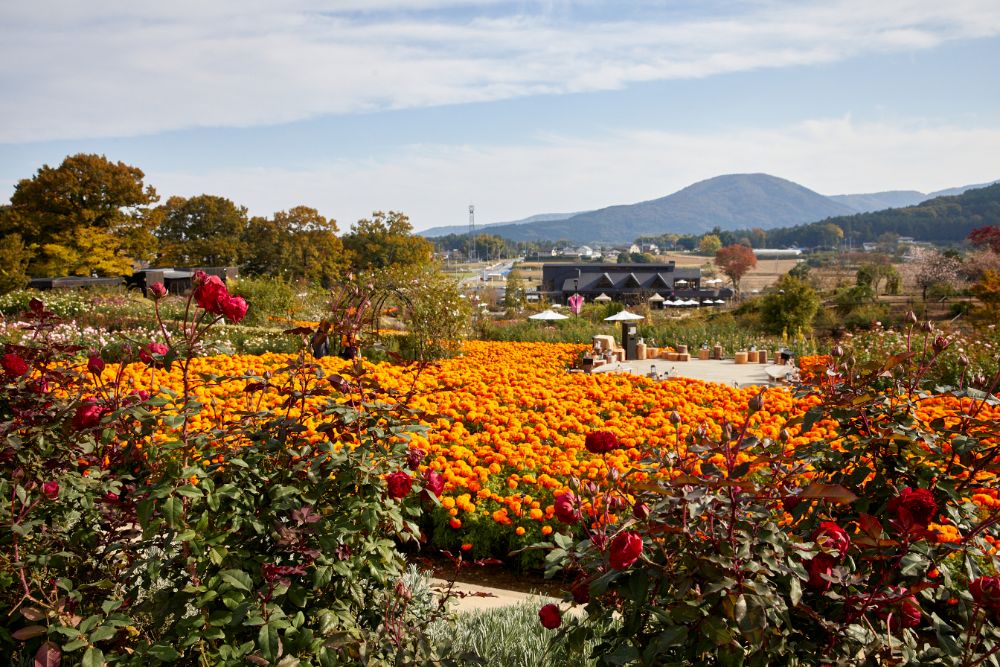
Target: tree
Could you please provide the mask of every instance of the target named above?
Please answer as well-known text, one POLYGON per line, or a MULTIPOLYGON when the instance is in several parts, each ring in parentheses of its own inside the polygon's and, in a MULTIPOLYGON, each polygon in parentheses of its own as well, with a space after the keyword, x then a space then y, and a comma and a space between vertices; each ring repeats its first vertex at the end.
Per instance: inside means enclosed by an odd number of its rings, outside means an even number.
POLYGON ((994 324, 1000 319, 1000 275, 990 269, 986 269, 981 277, 973 287, 973 293, 981 304, 974 312, 978 317, 987 322, 994 324))
POLYGON ((25 287, 28 282, 27 270, 29 255, 19 234, 13 233, 0 237, 0 295, 25 287))
POLYGON ((779 333, 783 331, 808 331, 820 305, 819 297, 815 290, 805 281, 786 274, 779 279, 773 290, 765 296, 761 307, 762 323, 773 333, 779 333))
POLYGON ((978 248, 982 248, 986 247, 996 253, 1000 253, 1000 227, 996 226, 985 226, 973 230, 967 237, 971 244, 978 248))
POLYGON ((190 267, 201 266, 236 266, 244 254, 243 240, 247 225, 247 209, 236 205, 228 199, 218 196, 203 194, 192 198, 172 197, 159 209, 163 219, 156 233, 161 243, 161 253, 159 260, 161 264, 190 267))
POLYGON ((520 271, 516 268, 512 268, 507 275, 505 294, 505 305, 509 313, 515 313, 521 311, 525 305, 526 299, 523 281, 520 271))
POLYGON ((32 179, 23 179, 15 187, 10 206, 0 217, 0 235, 18 234, 30 256, 27 272, 31 275, 92 275, 114 276, 132 273, 134 262, 152 259, 157 243, 152 233, 158 219, 149 206, 160 199, 154 189, 143 184, 144 175, 141 170, 121 162, 113 163, 103 156, 88 154, 68 156, 56 169, 44 164, 32 179))
POLYGON ((391 211, 387 214, 376 210, 370 219, 362 219, 352 226, 351 232, 343 237, 344 248, 349 252, 349 258, 352 268, 356 271, 387 268, 395 266, 420 266, 428 264, 431 260, 434 246, 424 238, 412 235, 412 227, 407 216, 400 212, 391 211))
POLYGON ((745 274, 757 265, 757 260, 752 249, 744 245, 734 244, 719 249, 716 253, 714 262, 725 275, 731 280, 734 289, 738 295, 740 291, 739 285, 742 278, 745 274))
POLYGON ((721 239, 716 234, 705 234, 700 240, 698 244, 698 252, 703 255, 710 256, 714 256, 722 247, 721 239))
POLYGON ((243 236, 244 255, 241 265, 244 272, 250 275, 280 276, 288 280, 303 280, 329 288, 346 269, 347 260, 342 241, 336 236, 337 228, 336 222, 323 216, 314 208, 299 206, 288 210, 276 212, 272 218, 254 217, 249 222, 243 236))
POLYGON ((936 250, 916 246, 911 252, 911 261, 903 265, 905 273, 921 291, 922 300, 926 301, 930 290, 947 292, 953 290, 957 280, 962 271, 962 265, 956 258, 948 256, 936 250))
POLYGON ((399 306, 401 317, 408 333, 402 344, 402 352, 414 359, 430 359, 450 356, 460 351, 462 340, 467 336, 470 322, 470 308, 469 299, 462 298, 456 282, 442 271, 438 265, 429 262, 415 265, 394 265, 389 268, 374 272, 370 277, 378 292, 391 295, 389 301, 399 306))
POLYGON ((885 292, 889 294, 898 294, 900 278, 899 273, 893 265, 887 262, 868 262, 859 268, 856 275, 856 284, 870 287, 877 298, 879 291, 879 286, 884 280, 885 286, 885 292))

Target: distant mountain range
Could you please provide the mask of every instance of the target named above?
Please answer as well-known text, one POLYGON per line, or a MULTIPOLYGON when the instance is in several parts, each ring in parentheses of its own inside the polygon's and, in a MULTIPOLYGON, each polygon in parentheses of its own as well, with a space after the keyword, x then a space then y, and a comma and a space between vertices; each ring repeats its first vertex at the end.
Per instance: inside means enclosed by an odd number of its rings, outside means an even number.
MULTIPOLYGON (((656 236, 668 233, 699 234, 717 227, 724 230, 787 227, 834 217, 913 205, 935 197, 953 195, 990 184, 972 185, 925 194, 917 191, 896 191, 864 194, 825 196, 788 180, 765 174, 734 174, 720 176, 696 183, 668 196, 635 204, 612 206, 593 211, 565 214, 546 214, 508 223, 499 223, 480 226, 482 231, 516 241, 564 240, 576 243, 622 244, 643 236, 656 236)), ((430 228, 420 233, 427 237, 467 233, 468 227, 456 226, 430 228)))

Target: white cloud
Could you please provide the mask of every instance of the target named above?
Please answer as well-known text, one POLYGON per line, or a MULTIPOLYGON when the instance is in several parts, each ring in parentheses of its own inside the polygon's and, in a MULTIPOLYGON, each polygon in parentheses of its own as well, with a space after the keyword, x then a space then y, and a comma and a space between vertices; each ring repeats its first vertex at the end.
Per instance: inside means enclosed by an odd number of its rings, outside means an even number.
POLYGON ((196 126, 247 126, 288 122, 324 114, 492 100, 535 94, 615 89, 633 82, 696 77, 761 68, 821 63, 877 52, 927 48, 946 41, 1000 35, 1000 4, 993 0, 827 0, 752 3, 738 13, 726 2, 727 15, 671 15, 654 3, 584 2, 505 2, 485 0, 353 0, 349 2, 238 0, 120 3, 43 0, 0 5, 0 57, 7 65, 0 74, 0 142, 23 142, 57 138, 128 136, 196 126))
POLYGON ((928 191, 1000 178, 994 155, 1000 154, 1000 127, 974 128, 913 124, 857 123, 846 117, 814 120, 779 129, 683 134, 658 131, 626 131, 594 139, 550 135, 531 145, 487 146, 412 146, 391 159, 332 163, 301 170, 259 168, 178 174, 147 170, 147 179, 164 195, 222 194, 262 215, 301 204, 317 207, 323 214, 338 219, 342 231, 375 209, 405 211, 417 229, 467 223, 467 204, 475 203, 479 222, 511 220, 542 212, 567 212, 646 200, 666 195, 696 181, 726 173, 763 172, 793 180, 826 195, 900 189, 928 191))

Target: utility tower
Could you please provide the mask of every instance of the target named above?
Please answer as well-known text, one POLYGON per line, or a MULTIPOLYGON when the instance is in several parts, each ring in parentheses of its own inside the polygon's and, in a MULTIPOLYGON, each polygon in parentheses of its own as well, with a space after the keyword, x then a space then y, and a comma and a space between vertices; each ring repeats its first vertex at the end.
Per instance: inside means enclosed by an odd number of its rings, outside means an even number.
POLYGON ((474 215, 475 211, 475 206, 471 203, 468 207, 469 217, 469 233, 468 231, 471 247, 469 257, 470 261, 473 262, 477 261, 477 251, 476 247, 477 243, 475 224, 475 219, 474 215))

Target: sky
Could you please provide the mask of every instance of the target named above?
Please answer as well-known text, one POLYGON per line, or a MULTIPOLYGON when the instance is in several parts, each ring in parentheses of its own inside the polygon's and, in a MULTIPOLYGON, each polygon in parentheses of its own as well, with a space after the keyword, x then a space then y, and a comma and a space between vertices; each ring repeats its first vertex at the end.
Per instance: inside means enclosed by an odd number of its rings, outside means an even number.
POLYGON ((8 201, 18 181, 75 153, 96 153, 140 168, 161 196, 224 195, 258 216, 304 204, 337 221, 342 232, 377 209, 404 211, 416 229, 468 223, 468 205, 475 204, 477 224, 515 220, 539 213, 572 212, 657 198, 720 174, 762 172, 786 178, 826 195, 901 189, 927 191, 1000 179, 1000 3, 995 0, 517 0, 132 0, 34 0, 0 3, 0 204, 8 201))

